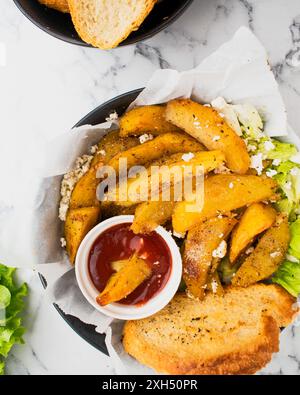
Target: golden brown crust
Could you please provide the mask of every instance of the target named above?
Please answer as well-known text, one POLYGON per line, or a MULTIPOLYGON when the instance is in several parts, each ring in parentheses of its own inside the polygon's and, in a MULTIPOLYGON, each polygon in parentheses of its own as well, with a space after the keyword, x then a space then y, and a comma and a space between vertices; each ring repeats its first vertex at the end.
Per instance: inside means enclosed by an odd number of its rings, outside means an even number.
POLYGON ((135 358, 141 363, 161 373, 176 375, 238 375, 253 374, 265 366, 271 360, 273 352, 278 352, 279 346, 279 329, 274 319, 269 316, 263 316, 261 322, 261 333, 249 343, 247 349, 225 354, 213 359, 194 359, 188 360, 181 357, 179 352, 177 355, 162 352, 153 344, 143 343, 141 338, 136 336, 136 328, 134 322, 129 322, 125 324, 123 344, 125 351, 135 358))
POLYGON ((273 353, 278 351, 279 337, 279 327, 288 325, 292 320, 297 312, 293 308, 295 300, 281 288, 275 285, 257 284, 248 288, 227 288, 224 296, 220 297, 210 294, 201 302, 189 299, 183 294, 178 294, 166 308, 154 316, 138 321, 130 321, 125 324, 123 343, 125 351, 142 363, 162 373, 181 374, 252 374, 264 367, 270 360, 273 353))
POLYGON ((127 31, 121 37, 117 37, 115 41, 112 45, 108 45, 104 42, 101 42, 94 37, 90 36, 88 32, 80 22, 80 15, 78 15, 76 4, 79 0, 68 0, 69 7, 72 19, 76 30, 80 37, 86 42, 92 45, 101 49, 111 49, 116 47, 128 37, 133 31, 137 30, 144 21, 148 15, 149 15, 157 1, 158 0, 145 0, 146 4, 145 5, 144 11, 139 17, 136 21, 129 26, 127 31))
POLYGON ((64 13, 69 13, 69 9, 68 2, 67 0, 38 0, 40 3, 48 7, 64 13))

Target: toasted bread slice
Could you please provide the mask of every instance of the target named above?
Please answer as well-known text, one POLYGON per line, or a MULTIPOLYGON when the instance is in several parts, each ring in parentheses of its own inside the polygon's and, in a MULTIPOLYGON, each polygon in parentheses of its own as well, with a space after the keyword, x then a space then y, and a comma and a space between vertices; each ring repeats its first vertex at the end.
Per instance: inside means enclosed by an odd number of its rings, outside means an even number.
POLYGON ((279 328, 286 326, 292 321, 297 312, 294 308, 294 299, 281 288, 275 285, 256 284, 248 288, 228 288, 222 297, 211 293, 202 302, 189 298, 184 294, 178 294, 166 308, 152 317, 137 321, 129 321, 125 324, 123 343, 125 351, 142 363, 160 372, 172 374, 253 374, 270 361, 273 353, 278 351, 279 337, 279 328))
POLYGON ((64 13, 69 13, 69 11, 68 0, 38 0, 41 4, 45 5, 48 7, 64 13))
POLYGON ((70 10, 73 22, 76 29, 81 38, 86 42, 96 47, 103 49, 110 49, 115 47, 121 42, 127 38, 132 31, 137 30, 142 23, 151 11, 157 0, 72 0, 68 0, 70 10))

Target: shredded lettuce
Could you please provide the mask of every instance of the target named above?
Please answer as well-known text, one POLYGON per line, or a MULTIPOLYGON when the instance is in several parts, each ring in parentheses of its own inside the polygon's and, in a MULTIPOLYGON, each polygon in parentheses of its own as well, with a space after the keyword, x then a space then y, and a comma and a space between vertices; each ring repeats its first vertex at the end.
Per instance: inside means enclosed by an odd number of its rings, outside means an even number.
MULTIPOLYGON (((287 257, 288 260, 284 262, 274 276, 273 281, 281 285, 294 296, 298 296, 300 292, 300 249, 300 154, 297 149, 293 144, 285 143, 269 137, 264 132, 264 123, 258 111, 251 105, 244 104, 236 105, 228 104, 223 98, 219 98, 212 102, 212 106, 223 113, 227 121, 231 125, 238 135, 242 135, 251 158, 251 163, 250 167, 256 170, 258 175, 264 172, 268 177, 272 177, 277 181, 281 191, 281 199, 275 204, 278 210, 288 215, 290 224, 291 240, 287 257)), ((223 258, 219 267, 219 273, 224 283, 228 283, 231 279, 238 267, 230 265, 227 258, 223 258)))
POLYGON ((239 122, 240 122, 242 131, 246 134, 247 137, 256 140, 261 138, 264 136, 263 131, 263 120, 254 106, 247 104, 241 105, 234 105, 232 106, 237 115, 239 122))
POLYGON ((13 277, 16 269, 7 267, 1 264, 0 265, 0 375, 4 375, 5 360, 14 344, 18 343, 23 344, 23 335, 25 330, 22 326, 22 320, 19 315, 24 310, 24 298, 28 292, 27 285, 25 284, 18 286, 15 282, 13 277))
POLYGON ((284 288, 292 295, 296 298, 300 293, 300 264, 296 262, 285 261, 280 267, 273 277, 271 281, 280 285, 284 288))
POLYGON ((297 148, 292 144, 290 144, 278 141, 279 140, 272 139, 272 143, 274 146, 274 148, 266 152, 266 158, 272 160, 276 159, 280 159, 282 161, 287 161, 297 153, 297 148))

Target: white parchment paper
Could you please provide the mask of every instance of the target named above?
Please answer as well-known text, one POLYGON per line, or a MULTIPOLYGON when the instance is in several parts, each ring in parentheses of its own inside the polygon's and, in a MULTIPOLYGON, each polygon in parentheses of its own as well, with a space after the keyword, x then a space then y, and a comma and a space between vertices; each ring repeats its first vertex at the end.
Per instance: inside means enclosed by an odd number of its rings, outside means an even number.
MULTIPOLYGON (((121 341, 121 336, 123 323, 111 320, 93 309, 85 300, 77 286, 74 271, 68 263, 60 246, 59 240, 62 235, 62 225, 58 218, 58 207, 61 176, 71 169, 77 157, 82 154, 88 152, 88 147, 98 141, 112 127, 111 122, 95 126, 84 126, 65 133, 48 146, 45 155, 44 178, 37 199, 36 209, 33 216, 33 227, 34 231, 33 246, 39 266, 38 270, 43 273, 48 282, 47 294, 51 302, 55 302, 67 313, 75 316, 88 323, 96 325, 98 331, 107 333, 106 342, 117 373, 124 374, 154 374, 151 370, 143 367, 123 352, 121 341)), ((131 106, 163 103, 179 97, 191 97, 198 101, 207 103, 220 96, 235 104, 246 103, 253 104, 264 117, 266 124, 266 132, 271 136, 288 136, 286 111, 273 74, 269 66, 266 51, 254 35, 246 28, 240 28, 232 39, 207 58, 195 69, 181 73, 174 70, 160 70, 155 73, 142 93, 131 106)))

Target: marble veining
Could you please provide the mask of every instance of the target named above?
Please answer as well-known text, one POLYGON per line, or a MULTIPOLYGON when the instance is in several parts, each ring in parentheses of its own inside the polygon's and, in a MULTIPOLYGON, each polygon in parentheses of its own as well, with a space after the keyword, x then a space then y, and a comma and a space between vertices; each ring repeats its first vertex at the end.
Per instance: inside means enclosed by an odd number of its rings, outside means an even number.
MULTIPOLYGON (((144 86, 154 71, 160 68, 172 68, 184 71, 196 66, 200 61, 233 35, 239 26, 246 25, 257 35, 269 52, 270 62, 280 87, 287 108, 290 125, 300 133, 300 5, 299 0, 194 0, 193 4, 179 20, 153 38, 129 47, 119 48, 112 51, 101 51, 73 46, 57 40, 41 31, 24 18, 11 1, 0 1, 0 44, 6 48, 6 64, 0 67, 1 103, 0 133, 1 137, 0 152, 0 177, 1 181, 0 208, 0 260, 11 265, 28 265, 33 252, 26 249, 27 242, 30 233, 22 221, 29 203, 24 199, 26 188, 34 188, 34 172, 40 147, 53 137, 68 129, 82 117, 104 101, 124 92, 144 86), (16 239, 16 227, 19 231, 18 248, 9 248, 16 239)), ((36 272, 27 269, 20 272, 20 277, 28 282, 31 290, 24 322, 28 329, 25 346, 16 346, 8 361, 7 374, 115 374, 108 358, 87 344, 66 325, 45 297, 36 272)), ((281 351, 273 357, 272 361, 260 374, 300 374, 300 322, 281 333, 281 351)))

